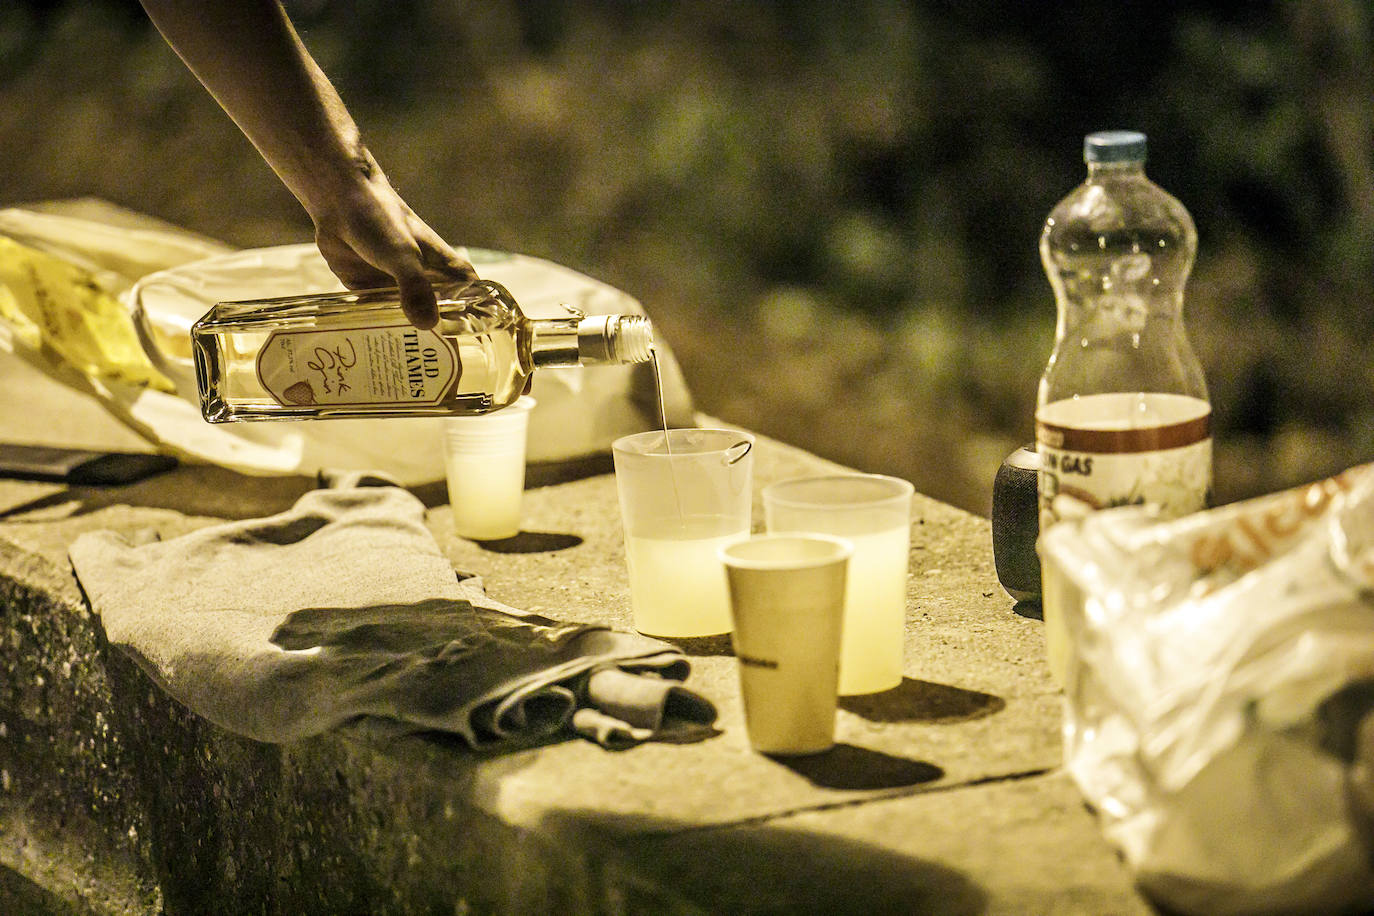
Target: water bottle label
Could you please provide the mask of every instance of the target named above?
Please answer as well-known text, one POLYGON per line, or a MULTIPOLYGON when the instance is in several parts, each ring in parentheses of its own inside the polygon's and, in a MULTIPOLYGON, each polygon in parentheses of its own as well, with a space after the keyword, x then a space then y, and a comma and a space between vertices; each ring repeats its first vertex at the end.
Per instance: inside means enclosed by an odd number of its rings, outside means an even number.
POLYGON ((1178 395, 1147 393, 1110 393, 1084 396, 1048 404, 1037 413, 1037 450, 1040 456, 1039 494, 1042 529, 1070 513, 1126 505, 1154 504, 1167 516, 1178 516, 1204 508, 1210 495, 1212 460, 1209 404, 1201 399, 1178 395))
POLYGON ((256 363, 257 376, 263 388, 282 406, 322 405, 329 406, 392 404, 437 405, 455 388, 461 369, 453 343, 434 332, 405 325, 324 330, 274 331, 259 352, 256 363))

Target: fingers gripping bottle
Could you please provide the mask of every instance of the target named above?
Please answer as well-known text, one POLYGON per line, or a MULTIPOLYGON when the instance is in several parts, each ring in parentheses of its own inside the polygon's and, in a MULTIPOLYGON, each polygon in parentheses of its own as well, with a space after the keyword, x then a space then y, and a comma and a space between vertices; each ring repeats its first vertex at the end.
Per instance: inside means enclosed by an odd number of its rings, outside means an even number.
POLYGON ((1152 504, 1167 516, 1179 516, 1205 507, 1212 481, 1211 412, 1203 372, 1186 335, 1182 314, 1185 285, 1196 253, 1197 238, 1192 218, 1179 202, 1145 176, 1146 136, 1135 131, 1091 133, 1083 143, 1088 178, 1051 211, 1040 239, 1040 256, 1057 300, 1058 316, 1055 345, 1039 385, 1036 426, 1041 531, 1070 512, 1132 504, 1152 504))

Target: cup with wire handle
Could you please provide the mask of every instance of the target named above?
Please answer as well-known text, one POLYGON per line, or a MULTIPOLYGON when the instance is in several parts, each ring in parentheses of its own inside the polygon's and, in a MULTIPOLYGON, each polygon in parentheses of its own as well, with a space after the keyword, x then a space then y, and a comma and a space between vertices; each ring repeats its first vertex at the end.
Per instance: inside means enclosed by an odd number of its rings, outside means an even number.
POLYGON ((751 521, 753 450, 754 436, 732 429, 687 428, 644 432, 620 438, 613 443, 613 456, 624 534, 634 628, 644 634, 665 637, 698 637, 725 634, 731 629, 724 569, 716 551, 722 546, 749 534, 751 521))

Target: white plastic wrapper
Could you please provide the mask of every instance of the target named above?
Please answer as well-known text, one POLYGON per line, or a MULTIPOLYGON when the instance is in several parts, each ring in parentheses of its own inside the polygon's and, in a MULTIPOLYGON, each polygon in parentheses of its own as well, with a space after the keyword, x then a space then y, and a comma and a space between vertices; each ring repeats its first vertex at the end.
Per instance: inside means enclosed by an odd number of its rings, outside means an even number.
MULTIPOLYGON (((445 479, 440 418, 391 418, 371 420, 283 421, 210 425, 200 415, 189 334, 190 326, 217 302, 336 291, 342 288, 312 243, 235 251, 168 229, 123 225, 89 218, 11 209, 0 211, 0 234, 73 264, 126 306, 146 358, 175 385, 175 394, 74 373, 47 347, 22 347, 0 320, 0 344, 59 380, 93 394, 114 415, 165 451, 187 460, 217 464, 252 474, 314 474, 322 470, 378 470, 407 485, 445 479)), ((548 368, 536 372, 531 393, 538 404, 530 420, 528 459, 532 463, 572 460, 608 453, 613 439, 659 425, 657 394, 650 364, 628 366, 548 368)), ((538 258, 474 248, 463 249, 481 276, 504 284, 531 318, 566 315, 565 304, 591 314, 644 314, 642 304, 624 292, 565 267, 538 258)), ((693 425, 691 398, 671 350, 659 339, 658 346, 668 421, 673 426, 693 425)))
POLYGON ((1147 895, 1173 909, 1190 914, 1365 912, 1374 904, 1374 572, 1374 465, 1364 465, 1325 481, 1170 521, 1160 521, 1141 508, 1112 509, 1057 524, 1041 536, 1047 634, 1066 697, 1065 764, 1147 895))

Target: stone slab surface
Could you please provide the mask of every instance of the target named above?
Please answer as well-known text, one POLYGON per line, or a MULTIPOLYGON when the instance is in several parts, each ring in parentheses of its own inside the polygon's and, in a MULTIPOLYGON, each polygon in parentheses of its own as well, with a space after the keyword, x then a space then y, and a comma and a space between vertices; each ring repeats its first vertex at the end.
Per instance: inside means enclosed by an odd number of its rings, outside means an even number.
MULTIPOLYGON (((681 641, 694 666, 690 683, 715 701, 721 713, 716 737, 692 744, 651 744, 615 753, 575 739, 490 757, 436 737, 384 740, 361 727, 288 746, 259 745, 218 729, 166 698, 121 651, 107 646, 66 565, 65 546, 82 530, 155 528, 166 538, 221 519, 271 514, 289 506, 313 480, 249 478, 211 467, 186 467, 131 486, 100 489, 0 480, 0 898, 42 913, 739 912, 1148 913, 1059 767, 1060 700, 1045 670, 1041 624, 1017 615, 995 580, 987 522, 918 495, 915 505, 904 683, 887 694, 843 700, 834 752, 788 763, 751 752, 745 738, 733 659, 726 639, 681 641)), ((613 477, 595 460, 580 468, 532 468, 522 536, 498 545, 457 539, 441 486, 420 489, 432 531, 456 568, 481 575, 494 598, 559 619, 630 626, 628 593, 613 477)), ((100 412, 0 361, 0 431, 16 440, 136 446, 116 427, 105 440, 100 412), (71 406, 70 424, 41 420, 71 406), (11 409, 20 390, 29 408, 11 409)), ((800 450, 762 439, 757 449, 756 489, 773 480, 834 467, 800 450)))
POLYGON ((671 897, 678 906, 712 912, 776 911, 836 913, 1041 914, 1089 913, 1140 916, 1153 912, 1144 902, 1127 900, 1102 879, 1120 868, 1113 855, 1099 842, 1076 788, 1061 772, 933 791, 707 829, 669 830, 645 838, 643 824, 610 822, 593 811, 568 815, 598 823, 604 833, 621 835, 612 845, 613 869, 623 869, 626 884, 671 897))

